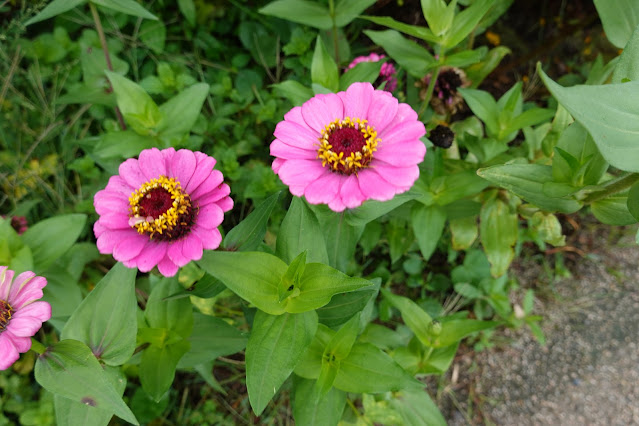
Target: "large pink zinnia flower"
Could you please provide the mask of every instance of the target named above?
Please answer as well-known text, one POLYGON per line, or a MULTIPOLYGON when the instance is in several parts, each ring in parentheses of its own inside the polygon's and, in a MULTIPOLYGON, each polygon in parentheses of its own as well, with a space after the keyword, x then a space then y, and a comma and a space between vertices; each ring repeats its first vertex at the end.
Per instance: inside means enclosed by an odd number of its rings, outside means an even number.
POLYGON ((274 171, 296 196, 305 196, 310 204, 326 204, 335 211, 358 207, 367 199, 383 201, 392 199, 394 195, 407 191, 419 176, 418 164, 423 161, 426 149, 420 138, 425 135, 425 127, 418 119, 417 114, 409 105, 400 103, 388 92, 376 90, 368 83, 354 83, 343 93, 317 95, 299 107, 294 107, 277 126, 274 133, 276 138, 270 145, 270 154, 276 157, 272 166, 274 171))
POLYGON ((7 370, 19 357, 19 353, 26 353, 31 347, 31 337, 42 327, 42 323, 50 319, 51 315, 51 306, 47 302, 39 301, 43 296, 42 288, 48 283, 44 277, 37 276, 32 272, 23 272, 14 280, 14 271, 9 270, 7 266, 0 266, 0 370, 7 370))
POLYGON ((98 248, 101 253, 112 253, 114 258, 128 267, 136 267, 144 273, 156 266, 164 276, 174 276, 178 269, 191 261, 200 259, 204 249, 216 249, 221 241, 221 235, 217 227, 222 223, 224 213, 232 208, 233 202, 229 196, 229 186, 223 183, 223 174, 213 168, 217 160, 200 152, 194 152, 184 149, 176 151, 172 148, 161 150, 154 148, 141 151, 138 159, 128 159, 119 166, 119 175, 111 177, 105 189, 95 194, 94 207, 100 216, 94 227, 98 248))
MULTIPOLYGON (((377 82, 381 83, 386 82, 383 90, 390 92, 393 92, 397 86, 397 78, 396 76, 397 72, 394 66, 391 62, 386 62, 382 64, 377 82)), ((385 58, 386 56, 382 54, 372 53, 370 55, 357 57, 348 65, 347 70, 354 68, 358 64, 364 62, 378 62, 385 58)))

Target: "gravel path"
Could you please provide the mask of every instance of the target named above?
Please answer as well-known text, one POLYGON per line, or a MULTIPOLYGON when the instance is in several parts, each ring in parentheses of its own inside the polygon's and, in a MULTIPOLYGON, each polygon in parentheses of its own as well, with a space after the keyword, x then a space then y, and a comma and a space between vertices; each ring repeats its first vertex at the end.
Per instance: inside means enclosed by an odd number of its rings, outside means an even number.
MULTIPOLYGON (((460 377, 469 374, 473 398, 468 398, 468 389, 455 396, 462 400, 451 414, 449 421, 451 425, 476 424, 521 425, 639 425, 639 247, 625 238, 614 247, 594 254, 594 259, 580 261, 573 270, 573 277, 556 282, 553 296, 543 303, 537 300, 535 310, 546 318, 542 324, 547 339, 546 347, 538 344, 527 330, 505 332, 510 342, 479 354, 470 363, 460 359, 460 377)), ((530 286, 542 273, 538 265, 530 265, 529 269, 524 266, 520 280, 530 286)))

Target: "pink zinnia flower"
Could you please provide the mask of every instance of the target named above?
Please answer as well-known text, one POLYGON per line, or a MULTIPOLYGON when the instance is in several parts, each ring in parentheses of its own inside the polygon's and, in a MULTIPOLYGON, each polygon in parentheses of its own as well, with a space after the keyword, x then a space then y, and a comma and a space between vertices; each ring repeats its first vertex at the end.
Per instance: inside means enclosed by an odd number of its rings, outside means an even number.
POLYGON ((119 175, 111 177, 105 189, 98 192, 94 198, 94 206, 100 217, 93 227, 100 253, 112 253, 114 258, 128 267, 136 267, 143 272, 147 272, 157 265, 160 273, 166 276, 174 276, 178 269, 191 261, 200 259, 204 249, 216 249, 222 240, 218 227, 222 223, 224 213, 232 208, 233 202, 229 196, 230 187, 223 183, 223 174, 213 168, 217 160, 200 152, 194 152, 184 149, 177 151, 172 148, 161 150, 153 148, 141 152, 138 159, 128 159, 119 166, 119 175))
MULTIPOLYGON (((386 84, 383 90, 390 92, 393 92, 397 86, 396 70, 394 66, 391 62, 386 62, 382 64, 378 78, 376 82, 376 86, 381 85, 384 81, 386 84)), ((348 65, 347 70, 354 68, 358 64, 362 62, 378 62, 387 56, 382 54, 380 55, 376 53, 372 53, 367 56, 360 56, 356 58, 348 65)))
POLYGON ((358 207, 366 200, 371 199, 382 201, 390 200, 397 194, 407 191, 419 176, 418 164, 423 161, 426 149, 420 138, 425 135, 425 127, 418 119, 417 113, 407 104, 400 103, 388 92, 373 89, 371 83, 354 83, 344 92, 317 95, 306 102, 300 107, 294 107, 277 126, 274 133, 276 139, 271 143, 270 152, 275 158, 272 168, 295 196, 305 196, 310 204, 326 204, 335 211, 358 207))
POLYGON ((42 323, 50 319, 51 315, 51 306, 47 302, 39 301, 43 296, 42 288, 48 283, 44 277, 37 276, 32 272, 23 272, 13 281, 15 271, 9 270, 7 266, 0 266, 0 370, 7 370, 19 357, 19 353, 26 353, 31 347, 31 337, 42 327, 42 323))

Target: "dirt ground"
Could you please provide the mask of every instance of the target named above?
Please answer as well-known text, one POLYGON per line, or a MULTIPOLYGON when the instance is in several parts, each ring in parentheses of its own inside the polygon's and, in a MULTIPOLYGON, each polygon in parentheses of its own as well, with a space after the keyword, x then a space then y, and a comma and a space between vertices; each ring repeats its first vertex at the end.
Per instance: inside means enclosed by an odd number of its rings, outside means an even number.
POLYGON ((535 303, 535 312, 545 317, 542 326, 548 340, 545 346, 540 345, 527 329, 501 331, 505 343, 477 354, 471 359, 461 356, 457 365, 458 376, 448 388, 452 390, 441 401, 449 407, 448 420, 451 425, 480 424, 515 425, 624 425, 639 424, 639 271, 639 247, 634 242, 634 229, 629 229, 622 239, 610 246, 602 236, 592 235, 594 244, 603 248, 592 250, 586 258, 579 256, 571 267, 572 277, 550 282, 542 267, 533 260, 520 263, 514 270, 523 287, 535 288, 539 297, 535 303))

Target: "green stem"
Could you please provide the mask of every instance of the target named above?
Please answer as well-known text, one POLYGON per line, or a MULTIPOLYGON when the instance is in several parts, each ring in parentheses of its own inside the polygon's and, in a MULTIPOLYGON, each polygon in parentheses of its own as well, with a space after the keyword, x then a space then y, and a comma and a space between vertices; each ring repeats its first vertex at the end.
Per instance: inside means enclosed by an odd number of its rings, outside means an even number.
POLYGON ((36 340, 32 337, 31 339, 32 345, 31 344, 31 349, 39 355, 42 355, 47 349, 43 344, 36 340))
POLYGON ((334 0, 329 0, 329 11, 333 25, 332 30, 332 34, 334 51, 336 64, 339 66, 340 62, 338 43, 338 36, 336 23, 335 16, 335 11, 334 0))
POLYGON ((438 65, 431 73, 431 77, 427 91, 424 99, 419 111, 418 116, 421 117, 425 111, 430 102, 434 89, 435 84, 437 80, 439 74, 440 68, 438 65))
MULTIPOLYGON (((112 63, 111 62, 107 42, 103 28, 96 6, 91 2, 89 2, 90 9, 93 17, 96 29, 98 33, 99 38, 105 57, 107 67, 109 71, 113 71, 112 63)), ((116 105, 115 109, 115 113, 120 126, 122 130, 126 130, 127 128, 120 110, 116 105)), ((109 82, 110 89, 113 90, 111 83, 109 82)))
POLYGON ((629 188, 639 181, 639 173, 624 173, 624 174, 601 185, 602 189, 593 192, 584 197, 582 201, 586 204, 594 202, 625 190, 629 188))

